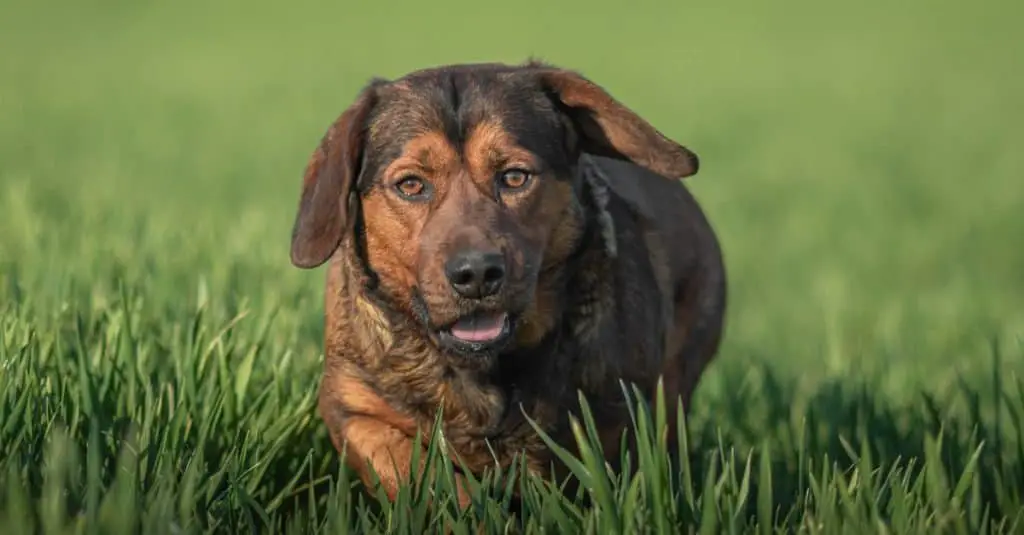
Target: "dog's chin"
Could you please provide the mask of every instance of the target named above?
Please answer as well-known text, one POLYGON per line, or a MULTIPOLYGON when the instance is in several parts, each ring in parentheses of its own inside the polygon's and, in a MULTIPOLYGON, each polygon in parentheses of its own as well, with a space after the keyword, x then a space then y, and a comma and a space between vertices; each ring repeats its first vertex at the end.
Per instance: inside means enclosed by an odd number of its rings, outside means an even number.
POLYGON ((462 360, 468 360, 471 365, 473 360, 488 361, 496 357, 499 352, 507 347, 513 338, 516 323, 514 316, 506 312, 494 311, 480 311, 463 316, 454 322, 438 330, 436 334, 438 346, 462 360))

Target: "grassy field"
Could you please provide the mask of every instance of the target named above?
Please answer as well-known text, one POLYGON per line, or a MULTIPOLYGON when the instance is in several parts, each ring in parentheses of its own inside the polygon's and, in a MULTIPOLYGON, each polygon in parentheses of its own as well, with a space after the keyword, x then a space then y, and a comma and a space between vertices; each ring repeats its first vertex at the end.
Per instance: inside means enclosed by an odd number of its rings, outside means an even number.
MULTIPOLYGON (((0 15, 0 532, 21 533, 425 532, 451 522, 462 534, 482 525, 488 532, 684 532, 971 533, 1024 531, 1024 106, 1024 38, 1017 37, 1023 9, 1008 0, 992 0, 972 7, 950 0, 838 4, 797 0, 775 3, 664 3, 562 2, 393 4, 219 0, 170 2, 5 0, 0 15), (727 340, 696 396, 686 462, 673 466, 650 439, 640 475, 628 482, 606 474, 589 458, 575 467, 592 492, 564 498, 546 482, 506 473, 481 482, 474 508, 456 521, 453 507, 424 508, 429 488, 445 494, 445 477, 414 486, 395 507, 379 507, 340 467, 313 408, 320 364, 322 271, 299 271, 288 263, 288 240, 303 164, 329 123, 371 75, 393 76, 434 63, 522 59, 530 54, 581 70, 702 157, 702 172, 689 181, 724 242, 731 286, 727 340), (526 496, 521 510, 510 512, 507 491, 518 484, 526 496)), ((647 437, 651 425, 640 411, 638 433, 647 437)))

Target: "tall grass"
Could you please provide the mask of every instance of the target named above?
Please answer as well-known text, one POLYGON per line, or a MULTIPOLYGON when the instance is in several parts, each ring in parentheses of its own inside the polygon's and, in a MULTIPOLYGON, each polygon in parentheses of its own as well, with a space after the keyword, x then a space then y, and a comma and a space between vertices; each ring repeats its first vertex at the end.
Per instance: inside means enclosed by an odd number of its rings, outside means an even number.
POLYGON ((381 489, 364 489, 338 461, 313 410, 317 369, 265 354, 265 337, 271 317, 258 320, 239 315, 223 323, 212 323, 202 307, 177 321, 153 322, 132 289, 123 287, 117 300, 91 313, 65 311, 56 329, 43 331, 16 306, 4 310, 0 335, 0 511, 6 533, 119 533, 358 532, 425 533, 451 527, 455 532, 748 533, 802 532, 815 533, 1011 533, 1021 528, 1024 479, 1024 380, 1001 374, 999 346, 993 346, 991 382, 980 387, 965 384, 943 396, 920 394, 913 403, 900 407, 871 394, 870 386, 826 385, 804 411, 795 411, 793 390, 768 369, 756 370, 761 389, 738 391, 730 406, 702 423, 678 421, 677 451, 667 451, 666 403, 662 393, 649 405, 625 384, 637 448, 623 459, 624 474, 612 473, 604 460, 587 407, 573 423, 578 455, 549 442, 580 484, 576 494, 562 492, 560 483, 524 473, 522 464, 471 481, 472 506, 463 513, 454 501, 452 464, 441 436, 434 436, 426 458, 431 469, 401 491, 394 504, 381 505, 381 489), (235 328, 244 321, 258 324, 244 334, 235 328), (260 370, 254 362, 276 362, 260 370))

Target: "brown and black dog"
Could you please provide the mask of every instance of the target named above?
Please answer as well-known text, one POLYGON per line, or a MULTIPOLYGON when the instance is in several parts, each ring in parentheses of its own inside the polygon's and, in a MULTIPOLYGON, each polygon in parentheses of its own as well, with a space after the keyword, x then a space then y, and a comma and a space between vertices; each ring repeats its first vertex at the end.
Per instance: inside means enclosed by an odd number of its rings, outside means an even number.
POLYGON ((408 476, 418 428, 427 437, 440 406, 448 451, 474 473, 524 454, 530 469, 545 470, 554 458, 523 414, 572 449, 569 414, 577 410, 580 391, 591 406, 610 463, 619 457, 620 434, 630 420, 620 382, 635 383, 650 397, 660 376, 672 408, 679 397, 686 408, 702 373, 719 348, 726 297, 725 271, 718 242, 702 211, 679 179, 698 172, 698 156, 665 136, 594 83, 574 72, 533 61, 521 65, 481 64, 443 66, 414 72, 394 81, 373 80, 329 129, 307 165, 291 245, 291 261, 303 269, 328 263, 325 308, 325 368, 318 406, 336 448, 347 451, 347 463, 369 483, 367 465, 374 467, 390 497, 408 476))

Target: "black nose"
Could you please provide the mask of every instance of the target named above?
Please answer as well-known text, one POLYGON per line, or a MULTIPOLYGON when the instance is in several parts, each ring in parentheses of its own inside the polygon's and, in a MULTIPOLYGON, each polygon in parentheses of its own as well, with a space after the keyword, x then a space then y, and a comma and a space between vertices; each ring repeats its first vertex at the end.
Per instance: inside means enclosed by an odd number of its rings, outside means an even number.
POLYGON ((501 287, 505 278, 504 257, 499 253, 493 253, 476 250, 466 250, 453 255, 447 262, 445 266, 445 272, 453 289, 461 295, 468 298, 480 299, 497 293, 501 287))

